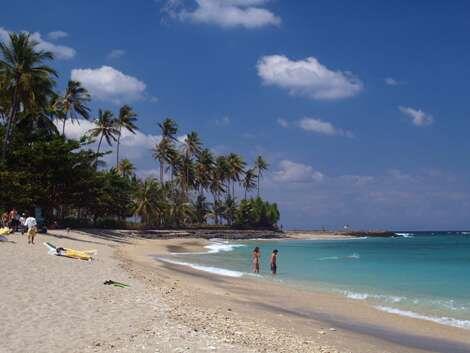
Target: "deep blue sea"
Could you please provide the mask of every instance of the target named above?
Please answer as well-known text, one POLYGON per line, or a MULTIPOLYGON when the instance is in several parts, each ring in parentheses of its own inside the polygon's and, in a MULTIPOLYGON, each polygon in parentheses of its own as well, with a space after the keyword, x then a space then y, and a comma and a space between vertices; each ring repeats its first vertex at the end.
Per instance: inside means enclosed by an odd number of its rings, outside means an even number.
POLYGON ((227 242, 215 239, 207 248, 207 252, 188 255, 173 255, 169 260, 190 266, 197 269, 227 276, 251 276, 251 252, 255 246, 260 246, 262 255, 261 277, 294 286, 337 293, 354 300, 363 300, 383 311, 434 321, 448 325, 470 329, 470 232, 399 232, 395 238, 356 238, 349 240, 294 240, 227 242), (276 277, 271 276, 269 269, 269 257, 273 249, 279 249, 278 266, 278 273, 276 277))

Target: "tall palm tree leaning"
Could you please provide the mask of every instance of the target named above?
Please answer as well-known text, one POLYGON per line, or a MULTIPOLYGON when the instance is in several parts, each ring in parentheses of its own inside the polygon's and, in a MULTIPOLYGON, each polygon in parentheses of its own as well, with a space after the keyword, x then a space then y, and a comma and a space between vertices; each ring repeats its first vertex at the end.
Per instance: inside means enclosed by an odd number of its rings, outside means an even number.
POLYGON ((265 161, 261 155, 258 155, 256 159, 254 164, 257 174, 257 195, 259 198, 260 194, 260 179, 262 176, 263 172, 267 170, 269 166, 269 164, 265 161))
POLYGON ((118 131, 117 138, 117 145, 116 158, 117 158, 116 165, 116 169, 119 164, 119 159, 120 141, 123 128, 124 129, 134 134, 137 129, 135 123, 137 119, 136 117, 137 115, 130 106, 125 105, 120 108, 118 117, 115 121, 117 126, 118 131))
POLYGON ((96 138, 100 135, 99 143, 97 149, 97 161, 103 139, 105 139, 109 146, 111 146, 112 142, 117 140, 116 136, 120 133, 116 127, 115 120, 111 111, 107 110, 103 112, 100 108, 98 117, 95 121, 95 127, 89 131, 91 136, 96 138))
POLYGON ((57 97, 54 103, 54 109, 59 112, 63 122, 62 131, 62 135, 65 136, 65 127, 67 119, 78 121, 80 117, 87 120, 90 120, 90 108, 86 105, 91 99, 87 90, 82 86, 80 82, 72 80, 69 80, 63 96, 57 97))
POLYGON ((55 83, 54 77, 58 77, 56 71, 50 67, 44 64, 44 62, 53 59, 53 54, 49 51, 40 50, 37 48, 38 42, 30 38, 30 34, 26 33, 9 33, 9 40, 5 43, 0 43, 0 80, 4 84, 2 90, 11 97, 9 105, 6 109, 6 128, 3 141, 1 160, 5 160, 11 136, 12 136, 17 116, 22 106, 26 110, 35 110, 31 108, 45 108, 48 102, 48 98, 53 95, 53 87, 55 83))

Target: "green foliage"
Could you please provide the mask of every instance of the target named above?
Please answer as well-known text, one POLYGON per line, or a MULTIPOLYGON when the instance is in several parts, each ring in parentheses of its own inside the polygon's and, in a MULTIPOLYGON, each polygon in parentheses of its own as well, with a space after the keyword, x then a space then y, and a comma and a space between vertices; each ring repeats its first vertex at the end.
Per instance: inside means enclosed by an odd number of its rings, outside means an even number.
POLYGON ((237 226, 246 227, 263 227, 272 228, 276 225, 280 218, 280 214, 276 203, 272 203, 272 204, 258 197, 254 199, 242 200, 237 211, 235 221, 237 226))
POLYGON ((76 227, 189 227, 215 224, 215 226, 274 227, 279 218, 278 207, 259 198, 246 200, 247 194, 259 186, 262 175, 269 165, 261 156, 257 157, 252 168, 248 167, 242 156, 234 153, 218 156, 205 147, 197 132, 191 131, 182 142, 178 135, 178 125, 175 120, 168 118, 159 123, 162 138, 154 148, 154 157, 160 168, 160 178, 138 179, 133 163, 126 158, 120 159, 119 150, 122 132, 136 133, 136 114, 130 106, 124 104, 117 113, 99 109, 94 127, 78 140, 68 138, 65 134, 66 120, 77 122, 90 119, 92 115, 89 105, 91 98, 86 88, 76 81, 69 81, 65 91, 59 94, 55 89, 56 70, 46 65, 53 57, 52 53, 40 50, 37 43, 26 33, 11 34, 6 43, 0 43, 0 140, 3 144, 0 159, 0 210, 16 208, 21 212, 41 208, 48 223, 55 221, 63 226, 76 227), (110 151, 101 151, 104 143, 116 150, 116 161, 108 171, 100 158, 110 151), (134 215, 142 225, 129 224, 126 220, 134 215), (238 193, 242 192, 245 200, 237 202, 238 193), (89 148, 96 141, 96 151, 89 148))

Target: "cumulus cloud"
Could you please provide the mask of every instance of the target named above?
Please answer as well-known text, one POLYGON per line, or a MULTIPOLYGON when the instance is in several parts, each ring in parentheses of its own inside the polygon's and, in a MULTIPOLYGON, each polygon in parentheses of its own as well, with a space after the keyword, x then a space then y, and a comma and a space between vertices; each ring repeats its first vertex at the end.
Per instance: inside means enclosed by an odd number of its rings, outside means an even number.
POLYGON ((63 38, 68 37, 68 33, 64 31, 60 30, 56 31, 48 32, 47 37, 52 40, 57 40, 63 38))
MULTIPOLYGON (((76 50, 70 47, 61 45, 57 45, 48 41, 44 40, 39 32, 33 32, 24 31, 24 32, 30 33, 30 38, 38 42, 37 49, 42 50, 48 51, 52 52, 55 58, 65 60, 73 58, 76 54, 76 50)), ((0 26, 0 41, 4 42, 9 41, 9 33, 12 32, 0 26)))
POLYGON ((277 26, 281 24, 281 19, 265 7, 269 0, 200 0, 190 1, 195 7, 188 8, 187 3, 181 0, 167 0, 162 8, 162 12, 172 18, 190 22, 212 24, 227 28, 240 27, 251 29, 269 26, 277 26))
POLYGON ((145 83, 134 77, 125 74, 109 66, 102 66, 101 68, 93 69, 73 69, 71 73, 71 79, 79 81, 87 88, 94 98, 101 100, 108 100, 119 104, 124 101, 128 102, 143 99, 146 87, 145 83))
POLYGON ((420 126, 420 127, 429 125, 433 123, 434 119, 432 116, 426 113, 419 109, 415 109, 410 107, 399 106, 399 108, 400 112, 404 114, 406 116, 411 119, 412 123, 416 126, 420 126))
POLYGON ((107 59, 116 59, 120 58, 125 55, 126 51, 121 49, 114 49, 110 51, 107 56, 107 59))
MULTIPOLYGON (((123 130, 120 142, 120 154, 121 158, 129 158, 136 161, 147 161, 152 160, 152 150, 161 139, 160 135, 147 134, 138 130, 133 134, 126 130, 123 130)), ((65 134, 68 138, 78 139, 88 132, 91 129, 95 127, 94 122, 81 119, 79 123, 70 120, 66 121, 65 134)), ((113 165, 115 162, 115 146, 111 147, 103 145, 102 151, 111 150, 114 152, 105 156, 104 159, 109 165, 113 165)), ((60 132, 62 129, 62 121, 56 121, 55 123, 60 132)), ((92 150, 97 147, 97 142, 91 145, 92 150)))
POLYGON ((279 169, 273 173, 273 177, 274 181, 286 183, 304 183, 316 181, 317 182, 324 180, 324 175, 319 172, 314 170, 311 166, 300 163, 298 163, 288 160, 283 160, 279 162, 279 169))
POLYGON ((324 100, 331 100, 352 97, 359 93, 363 88, 363 83, 351 73, 346 71, 334 71, 321 64, 315 57, 309 57, 305 59, 296 61, 289 58, 283 55, 272 55, 262 57, 257 64, 257 68, 258 74, 264 84, 275 86, 288 90, 290 94, 304 96, 311 99, 324 100))
POLYGON ((319 119, 313 118, 302 118, 298 123, 299 127, 304 130, 307 131, 326 135, 333 136, 337 135, 340 136, 353 137, 352 132, 345 130, 337 128, 329 122, 323 121, 319 119))

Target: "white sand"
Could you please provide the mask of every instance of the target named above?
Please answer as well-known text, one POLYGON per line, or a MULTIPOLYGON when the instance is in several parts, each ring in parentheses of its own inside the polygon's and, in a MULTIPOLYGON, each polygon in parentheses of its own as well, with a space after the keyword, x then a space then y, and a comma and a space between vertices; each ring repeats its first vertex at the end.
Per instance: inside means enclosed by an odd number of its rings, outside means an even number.
POLYGON ((249 350, 240 347, 228 345, 207 334, 196 332, 168 317, 168 309, 152 289, 132 277, 120 267, 118 261, 113 256, 113 248, 120 243, 88 236, 84 234, 53 231, 51 235, 38 235, 35 245, 28 245, 26 236, 11 235, 7 238, 12 242, 0 242, 0 267, 2 271, 0 278, 0 353, 117 352, 206 352, 210 351, 225 352, 248 352, 249 350), (49 255, 43 241, 48 241, 59 246, 80 249, 98 249, 96 261, 90 262, 49 255), (121 288, 103 285, 104 281, 109 279, 130 284, 130 288, 121 288))

